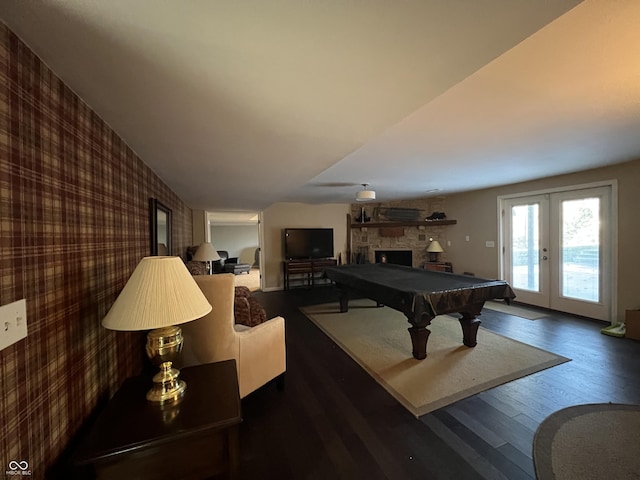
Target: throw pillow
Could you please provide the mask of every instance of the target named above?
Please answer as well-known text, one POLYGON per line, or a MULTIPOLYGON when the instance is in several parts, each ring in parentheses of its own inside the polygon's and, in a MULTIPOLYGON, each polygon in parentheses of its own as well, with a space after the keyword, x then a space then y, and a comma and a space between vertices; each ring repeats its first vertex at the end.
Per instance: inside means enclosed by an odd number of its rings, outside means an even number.
POLYGON ((250 290, 244 286, 235 286, 234 309, 235 323, 245 325, 251 327, 258 325, 266 321, 266 312, 262 306, 255 297, 253 297, 250 290))
POLYGON ((252 326, 257 325, 266 321, 266 313, 264 309, 260 303, 253 297, 249 297, 249 302, 251 317, 252 326))
POLYGON ((249 303, 248 298, 240 296, 236 296, 234 303, 234 313, 235 323, 244 325, 251 326, 251 311, 249 303))
POLYGON ((238 297, 238 296, 247 298, 252 296, 252 294, 249 288, 245 286, 236 286, 235 289, 235 296, 238 297))
POLYGON ((205 275, 208 273, 206 263, 202 262, 192 261, 187 261, 186 265, 189 271, 192 275, 205 275))

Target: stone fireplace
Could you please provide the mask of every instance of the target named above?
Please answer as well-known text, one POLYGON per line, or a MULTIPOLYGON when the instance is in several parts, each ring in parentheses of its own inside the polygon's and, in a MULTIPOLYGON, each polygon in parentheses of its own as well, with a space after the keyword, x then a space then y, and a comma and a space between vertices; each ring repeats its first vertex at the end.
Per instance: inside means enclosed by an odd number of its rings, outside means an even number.
POLYGON ((413 254, 412 250, 374 250, 375 259, 375 263, 386 263, 398 265, 409 266, 409 267, 413 266, 413 254))
POLYGON ((351 254, 350 261, 354 263, 379 263, 382 255, 386 255, 387 263, 410 266, 416 268, 423 267, 428 258, 426 250, 430 242, 430 238, 437 239, 446 251, 439 255, 441 261, 446 261, 447 237, 447 226, 441 224, 423 223, 412 220, 390 220, 377 217, 375 212, 380 209, 395 207, 402 209, 419 209, 421 213, 420 219, 424 218, 433 212, 445 212, 445 199, 441 197, 436 197, 380 203, 352 204, 351 215, 351 254), (364 212, 364 218, 368 218, 367 222, 360 223, 354 220, 363 217, 364 212))

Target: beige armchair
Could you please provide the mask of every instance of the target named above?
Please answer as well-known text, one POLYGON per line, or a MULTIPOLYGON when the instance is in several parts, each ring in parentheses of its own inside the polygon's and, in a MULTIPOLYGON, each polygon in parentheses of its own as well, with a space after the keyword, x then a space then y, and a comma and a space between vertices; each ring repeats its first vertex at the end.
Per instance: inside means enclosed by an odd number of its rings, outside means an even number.
POLYGON ((284 319, 279 316, 253 327, 234 324, 234 275, 230 273, 212 275, 196 275, 194 278, 213 307, 211 312, 204 317, 181 325, 184 338, 183 357, 182 365, 185 367, 230 359, 235 359, 237 364, 240 396, 242 398, 273 379, 278 378, 279 388, 283 386, 286 358, 284 319))

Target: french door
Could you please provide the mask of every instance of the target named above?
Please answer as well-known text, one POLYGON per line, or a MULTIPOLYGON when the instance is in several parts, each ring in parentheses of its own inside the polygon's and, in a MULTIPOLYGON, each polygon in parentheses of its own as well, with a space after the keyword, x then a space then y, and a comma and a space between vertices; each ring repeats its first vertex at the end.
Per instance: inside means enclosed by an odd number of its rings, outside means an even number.
POLYGON ((612 244, 611 239, 611 186, 596 187, 502 199, 503 263, 504 277, 511 285, 517 296, 516 300, 524 303, 608 321, 611 317, 612 244))

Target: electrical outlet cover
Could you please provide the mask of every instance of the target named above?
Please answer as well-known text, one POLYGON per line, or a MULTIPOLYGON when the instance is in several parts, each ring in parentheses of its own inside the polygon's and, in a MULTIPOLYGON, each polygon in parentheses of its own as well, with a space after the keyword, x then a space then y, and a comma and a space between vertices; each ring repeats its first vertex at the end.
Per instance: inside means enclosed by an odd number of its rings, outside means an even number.
POLYGON ((27 337, 26 299, 23 299, 0 307, 0 350, 1 350, 27 337))

